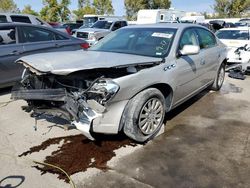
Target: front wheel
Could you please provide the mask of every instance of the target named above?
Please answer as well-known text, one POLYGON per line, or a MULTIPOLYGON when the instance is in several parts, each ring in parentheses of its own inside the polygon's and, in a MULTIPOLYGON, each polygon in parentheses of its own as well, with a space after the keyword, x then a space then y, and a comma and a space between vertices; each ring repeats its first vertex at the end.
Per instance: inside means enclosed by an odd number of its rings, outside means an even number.
POLYGON ((160 130, 163 124, 165 113, 166 107, 165 103, 165 99, 162 93, 157 89, 153 88, 149 88, 141 92, 131 99, 128 104, 125 111, 124 110, 123 121, 124 126, 123 130, 126 135, 132 139, 138 142, 145 142, 153 138, 160 130))
POLYGON ((220 90, 223 84, 225 76, 225 65, 226 64, 222 63, 218 70, 216 77, 212 86, 211 87, 212 90, 216 91, 220 90))

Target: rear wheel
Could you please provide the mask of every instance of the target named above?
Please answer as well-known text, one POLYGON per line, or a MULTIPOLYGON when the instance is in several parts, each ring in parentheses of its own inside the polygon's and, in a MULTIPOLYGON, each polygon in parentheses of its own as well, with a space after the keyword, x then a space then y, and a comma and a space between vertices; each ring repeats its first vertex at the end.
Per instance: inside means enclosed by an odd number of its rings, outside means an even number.
POLYGON ((220 89, 222 86, 224 81, 225 75, 225 65, 223 62, 218 70, 216 77, 212 86, 211 87, 212 90, 216 91, 220 90, 220 89))
POLYGON ((145 142, 151 139, 158 133, 162 126, 165 114, 165 110, 166 108, 165 103, 165 99, 162 93, 158 89, 150 88, 145 90, 138 94, 130 100, 127 106, 123 116, 123 120, 124 126, 123 130, 126 135, 132 139, 138 142, 145 142))

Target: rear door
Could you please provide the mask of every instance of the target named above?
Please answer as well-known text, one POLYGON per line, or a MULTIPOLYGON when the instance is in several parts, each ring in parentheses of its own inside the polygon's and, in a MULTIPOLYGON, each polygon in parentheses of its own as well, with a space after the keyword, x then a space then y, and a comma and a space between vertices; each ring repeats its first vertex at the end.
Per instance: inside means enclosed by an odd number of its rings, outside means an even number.
POLYGON ((17 27, 13 26, 0 26, 0 87, 4 85, 9 84, 20 79, 23 68, 20 64, 16 64, 15 61, 23 55, 24 50, 23 45, 19 43, 19 36, 17 27))
POLYGON ((200 47, 200 51, 201 61, 200 63, 201 67, 202 80, 201 78, 202 85, 206 85, 206 84, 214 79, 218 68, 221 50, 218 47, 218 45, 215 36, 209 31, 205 29, 201 28, 196 28, 198 35, 200 47))
POLYGON ((61 51, 74 50, 81 49, 80 43, 82 43, 80 41, 71 39, 71 37, 67 37, 63 35, 56 32, 54 32, 45 28, 36 27, 32 26, 22 26, 21 29, 22 30, 21 43, 23 43, 25 52, 24 51, 25 55, 33 54, 37 53, 41 53, 57 51, 61 51))
POLYGON ((48 52, 56 48, 56 46, 55 42, 56 38, 55 34, 51 31, 46 29, 47 28, 43 28, 32 26, 19 26, 21 33, 20 44, 21 42, 24 46, 24 55, 26 55, 38 53, 48 52))

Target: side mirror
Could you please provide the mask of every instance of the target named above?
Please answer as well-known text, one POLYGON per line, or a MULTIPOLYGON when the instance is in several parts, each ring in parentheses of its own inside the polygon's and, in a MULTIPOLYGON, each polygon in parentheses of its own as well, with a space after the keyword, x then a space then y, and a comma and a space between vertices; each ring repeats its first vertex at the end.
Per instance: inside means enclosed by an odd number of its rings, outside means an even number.
POLYGON ((194 55, 199 53, 200 51, 200 47, 196 45, 184 45, 182 49, 181 51, 180 49, 180 55, 194 55))

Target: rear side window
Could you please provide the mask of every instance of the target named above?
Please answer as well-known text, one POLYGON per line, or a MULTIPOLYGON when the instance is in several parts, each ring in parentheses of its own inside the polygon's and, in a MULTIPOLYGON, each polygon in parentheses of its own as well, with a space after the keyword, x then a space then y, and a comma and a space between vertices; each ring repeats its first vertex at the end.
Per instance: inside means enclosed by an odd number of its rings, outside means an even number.
POLYGON ((10 16, 13 22, 29 23, 31 23, 30 19, 28 18, 30 17, 24 16, 10 16))
POLYGON ((2 15, 0 15, 0 23, 8 22, 7 21, 7 20, 6 16, 2 15))
POLYGON ((205 29, 199 28, 196 29, 199 37, 200 49, 203 49, 212 47, 216 46, 217 42, 216 44, 216 39, 212 33, 205 29))
POLYGON ((0 47, 1 45, 16 44, 16 28, 14 27, 0 27, 0 47))
POLYGON ((34 42, 51 41, 56 40, 56 37, 54 33, 45 29, 33 27, 29 27, 26 26, 22 27, 21 26, 22 36, 21 43, 34 42))

